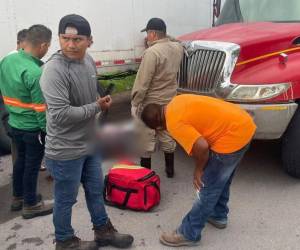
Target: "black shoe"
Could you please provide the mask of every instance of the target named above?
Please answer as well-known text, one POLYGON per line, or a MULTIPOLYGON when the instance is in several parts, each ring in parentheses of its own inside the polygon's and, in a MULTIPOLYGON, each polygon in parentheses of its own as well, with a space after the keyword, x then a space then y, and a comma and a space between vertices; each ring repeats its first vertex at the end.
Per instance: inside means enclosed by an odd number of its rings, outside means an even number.
POLYGON ((173 178, 174 174, 174 153, 165 153, 167 152, 164 153, 165 159, 165 171, 168 178, 173 178))
POLYGON ((141 166, 145 168, 151 169, 151 157, 147 158, 143 158, 142 156, 140 163, 141 166))
POLYGON ((65 241, 56 241, 56 250, 98 250, 99 248, 96 242, 94 241, 81 241, 81 239, 75 236, 72 237, 72 238, 65 241))
POLYGON ((97 242, 98 246, 106 246, 110 245, 119 248, 126 248, 131 246, 134 240, 133 236, 132 236, 128 234, 120 234, 113 226, 110 221, 111 220, 108 220, 106 225, 99 227, 94 226, 93 231, 94 229, 95 242, 97 242))

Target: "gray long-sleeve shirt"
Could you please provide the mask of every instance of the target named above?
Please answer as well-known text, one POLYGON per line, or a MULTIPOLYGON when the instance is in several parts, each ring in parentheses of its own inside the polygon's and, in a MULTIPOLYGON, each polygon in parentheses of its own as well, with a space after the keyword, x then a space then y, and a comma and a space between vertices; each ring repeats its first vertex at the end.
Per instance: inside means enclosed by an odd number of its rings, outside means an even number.
POLYGON ((47 106, 46 114, 47 124, 47 133, 45 151, 46 157, 57 160, 70 160, 77 159, 92 152, 91 142, 94 137, 95 125, 95 116, 101 110, 96 102, 98 96, 97 89, 96 68, 92 59, 87 53, 84 59, 80 61, 76 60, 72 60, 64 56, 61 52, 56 52, 45 65, 43 71, 40 81, 41 87, 47 106))

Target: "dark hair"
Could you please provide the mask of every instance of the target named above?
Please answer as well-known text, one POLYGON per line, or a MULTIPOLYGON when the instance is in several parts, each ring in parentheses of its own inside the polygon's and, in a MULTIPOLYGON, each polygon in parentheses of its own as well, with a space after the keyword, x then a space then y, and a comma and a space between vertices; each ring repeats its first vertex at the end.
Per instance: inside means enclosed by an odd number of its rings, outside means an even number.
POLYGON ((19 44, 21 42, 25 41, 25 40, 27 36, 28 29, 24 29, 20 30, 17 34, 17 43, 19 44))
POLYGON ((165 32, 161 31, 153 30, 153 32, 155 32, 158 38, 161 39, 166 38, 166 36, 167 36, 165 32))
POLYGON ((145 125, 152 129, 155 129, 159 127, 163 126, 161 118, 162 106, 157 104, 150 104, 146 105, 142 112, 141 117, 142 121, 146 124, 145 125))
POLYGON ((52 33, 50 29, 43 25, 38 24, 30 27, 27 32, 26 40, 34 46, 40 45, 40 44, 44 43, 48 43, 50 42, 52 37, 52 33))

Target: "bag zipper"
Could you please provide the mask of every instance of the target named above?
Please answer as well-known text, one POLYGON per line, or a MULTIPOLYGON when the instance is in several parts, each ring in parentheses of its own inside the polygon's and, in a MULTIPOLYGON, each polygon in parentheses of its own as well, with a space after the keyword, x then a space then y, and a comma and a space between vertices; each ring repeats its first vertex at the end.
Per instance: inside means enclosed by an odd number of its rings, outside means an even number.
POLYGON ((145 176, 138 179, 137 180, 138 182, 142 182, 146 180, 151 178, 152 177, 156 175, 155 171, 153 171, 151 172, 145 176))
POLYGON ((114 188, 124 192, 128 192, 137 193, 138 191, 137 189, 127 188, 116 185, 117 184, 112 184, 110 183, 111 188, 109 189, 113 189, 114 188))

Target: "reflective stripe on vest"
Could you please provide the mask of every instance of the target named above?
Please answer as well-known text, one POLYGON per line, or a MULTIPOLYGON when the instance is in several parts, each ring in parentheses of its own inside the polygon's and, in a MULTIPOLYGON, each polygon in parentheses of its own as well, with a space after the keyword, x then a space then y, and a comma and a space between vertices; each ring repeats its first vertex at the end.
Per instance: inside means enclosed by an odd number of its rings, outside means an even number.
POLYGON ((46 108, 46 106, 45 104, 41 104, 25 103, 21 102, 19 99, 3 96, 4 104, 7 105, 11 106, 16 107, 27 109, 31 109, 37 112, 45 112, 46 108))

